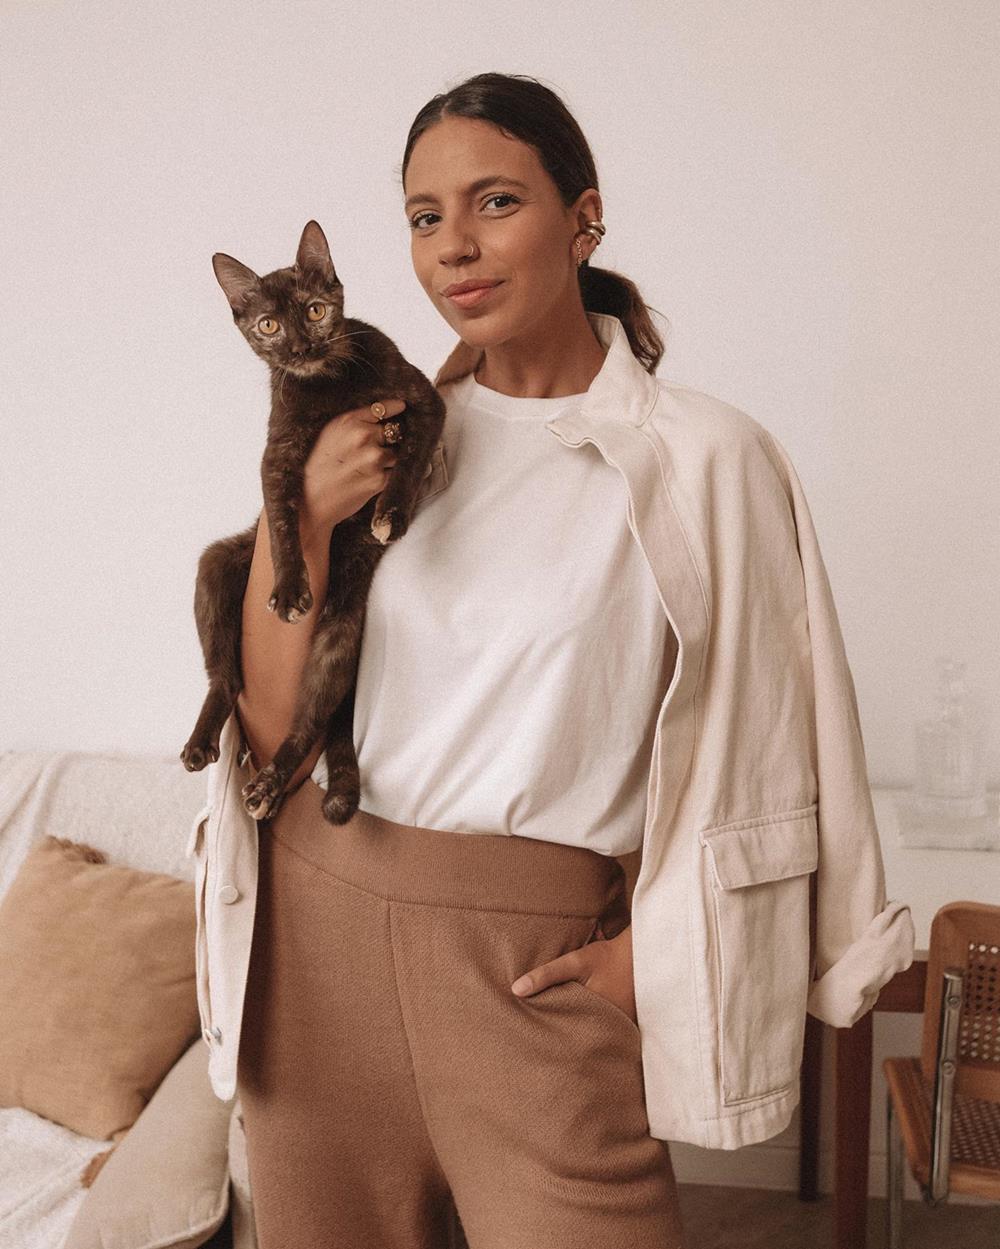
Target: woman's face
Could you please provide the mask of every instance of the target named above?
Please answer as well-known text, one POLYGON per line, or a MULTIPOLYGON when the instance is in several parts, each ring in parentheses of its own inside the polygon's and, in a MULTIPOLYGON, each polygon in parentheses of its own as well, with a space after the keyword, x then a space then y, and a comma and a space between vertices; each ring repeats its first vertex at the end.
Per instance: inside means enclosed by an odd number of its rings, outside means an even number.
MULTIPOLYGON (((496 125, 476 119, 446 116, 422 134, 411 151, 404 187, 414 269, 425 292, 444 318, 467 343, 483 348, 538 332, 581 305, 573 240, 588 219, 601 216, 600 193, 588 188, 569 209, 563 205, 556 187, 531 145, 504 135, 496 125), (498 283, 484 296, 463 306, 443 293, 448 286, 469 279, 486 279, 498 283)), ((587 234, 580 238, 585 258, 596 242, 587 234)))

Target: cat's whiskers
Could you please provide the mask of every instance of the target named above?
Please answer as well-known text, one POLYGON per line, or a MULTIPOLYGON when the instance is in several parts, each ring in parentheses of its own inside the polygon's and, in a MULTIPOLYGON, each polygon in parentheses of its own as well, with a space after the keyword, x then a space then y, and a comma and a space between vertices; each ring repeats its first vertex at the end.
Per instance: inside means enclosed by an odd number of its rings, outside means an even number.
MULTIPOLYGON (((327 345, 343 341, 346 349, 343 357, 353 363, 363 364, 375 370, 372 364, 352 350, 353 345, 346 340, 377 332, 373 330, 354 330, 334 335, 327 339, 327 345)), ((279 398, 283 398, 283 390, 285 379, 289 376, 298 379, 303 375, 296 373, 289 365, 275 364, 275 368, 279 374, 279 383, 278 390, 279 398)))
POLYGON ((359 336, 374 331, 352 331, 330 337, 327 341, 331 343, 359 336))
POLYGON ((279 399, 283 399, 283 389, 285 380, 291 371, 286 367, 288 366, 277 365, 280 374, 278 391, 279 395, 279 399))

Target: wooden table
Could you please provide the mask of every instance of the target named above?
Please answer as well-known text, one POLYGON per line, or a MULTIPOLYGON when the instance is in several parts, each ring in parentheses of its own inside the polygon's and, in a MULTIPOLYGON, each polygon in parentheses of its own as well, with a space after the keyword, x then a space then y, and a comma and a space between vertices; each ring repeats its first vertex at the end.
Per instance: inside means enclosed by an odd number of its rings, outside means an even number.
MULTIPOLYGON (((909 902, 916 932, 915 962, 884 986, 875 1005, 853 1028, 833 1029, 835 1046, 835 1189, 834 1193, 835 1249, 866 1249, 866 1231, 872 1083, 873 1011, 898 1011, 922 1014, 931 921, 942 904, 962 900, 1000 904, 1000 851, 915 848, 900 845, 895 800, 906 790, 872 788, 882 845, 888 897, 909 902)), ((808 1015, 801 1081, 800 1164, 799 1197, 803 1200, 815 1200, 818 1194, 819 1115, 822 1049, 826 1026, 808 1015)))

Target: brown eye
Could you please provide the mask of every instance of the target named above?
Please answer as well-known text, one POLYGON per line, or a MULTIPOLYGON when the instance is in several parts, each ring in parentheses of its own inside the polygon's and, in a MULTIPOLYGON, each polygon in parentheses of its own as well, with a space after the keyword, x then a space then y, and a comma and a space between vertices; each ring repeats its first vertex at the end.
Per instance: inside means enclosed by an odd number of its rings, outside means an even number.
POLYGON ((324 303, 317 301, 310 304, 307 308, 307 316, 310 321, 317 321, 323 318, 326 314, 327 309, 324 303))
POLYGON ((278 329, 278 323, 273 318, 267 317, 262 317, 257 324, 257 329, 265 335, 270 335, 275 333, 278 329))

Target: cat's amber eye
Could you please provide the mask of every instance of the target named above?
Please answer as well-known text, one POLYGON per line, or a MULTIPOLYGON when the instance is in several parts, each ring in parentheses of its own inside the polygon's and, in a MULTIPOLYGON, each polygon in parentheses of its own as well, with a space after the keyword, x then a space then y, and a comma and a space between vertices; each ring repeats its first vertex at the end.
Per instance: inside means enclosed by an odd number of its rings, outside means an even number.
POLYGON ((270 335, 276 332, 279 328, 276 320, 270 317, 262 317, 257 324, 257 329, 265 335, 270 335))
POLYGON ((309 320, 315 322, 320 320, 326 315, 327 307, 324 303, 317 301, 310 304, 307 308, 307 316, 309 320))

